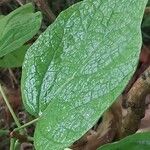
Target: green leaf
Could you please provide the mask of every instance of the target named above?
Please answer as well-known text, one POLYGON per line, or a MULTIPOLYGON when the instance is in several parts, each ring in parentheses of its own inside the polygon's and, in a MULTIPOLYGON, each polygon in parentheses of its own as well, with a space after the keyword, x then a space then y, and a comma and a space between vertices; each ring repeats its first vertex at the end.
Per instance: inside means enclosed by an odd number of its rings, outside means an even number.
POLYGON ((148 133, 140 133, 129 136, 117 142, 105 145, 98 149, 99 150, 149 150, 150 148, 150 132, 146 132, 148 133))
POLYGON ((86 0, 74 5, 59 15, 55 22, 49 27, 29 49, 26 55, 23 67, 22 85, 23 101, 26 108, 30 113, 36 116, 42 114, 42 116, 37 124, 37 127, 35 133, 35 147, 39 150, 61 150, 68 146, 83 135, 86 131, 92 127, 103 113, 115 100, 122 91, 131 77, 136 67, 141 46, 141 35, 140 26, 144 10, 147 0, 86 0))
POLYGON ((27 44, 26 46, 22 46, 16 50, 2 57, 0 57, 0 67, 7 68, 17 67, 21 67, 24 60, 24 57, 26 52, 29 47, 27 44))
POLYGON ((0 19, 0 57, 1 57, 15 50, 21 46, 35 35, 39 29, 41 24, 41 13, 39 12, 33 13, 33 8, 32 4, 29 3, 15 10, 8 15, 0 19))
POLYGON ((2 19, 4 16, 5 15, 0 15, 0 19, 2 19))

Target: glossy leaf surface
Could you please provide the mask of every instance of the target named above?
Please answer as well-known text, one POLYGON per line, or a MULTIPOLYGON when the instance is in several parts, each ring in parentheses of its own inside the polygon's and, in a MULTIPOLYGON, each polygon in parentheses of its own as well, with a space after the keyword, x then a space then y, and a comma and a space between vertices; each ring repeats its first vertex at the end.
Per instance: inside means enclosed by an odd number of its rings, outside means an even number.
POLYGON ((21 46, 21 47, 14 51, 2 57, 0 57, 0 67, 6 68, 21 67, 24 60, 24 57, 26 52, 29 47, 30 46, 21 46))
POLYGON ((140 133, 130 136, 127 137, 117 142, 110 144, 105 145, 97 150, 149 150, 150 148, 150 134, 149 132, 147 133, 140 133))
POLYGON ((6 16, 2 17, 0 20, 0 57, 1 57, 15 50, 21 46, 35 35, 39 29, 41 24, 41 18, 42 20, 41 14, 40 12, 34 13, 33 12, 33 6, 29 3, 15 10, 6 16))
POLYGON ((74 5, 59 15, 57 19, 39 38, 30 48, 27 53, 23 67, 22 85, 22 89, 24 104, 27 110, 32 114, 36 116, 42 114, 41 118, 38 123, 35 133, 35 145, 38 150, 61 150, 68 146, 83 135, 99 118, 102 114, 115 100, 124 88, 131 77, 136 67, 141 46, 141 36, 140 27, 143 14, 146 3, 147 0, 86 0, 74 5))

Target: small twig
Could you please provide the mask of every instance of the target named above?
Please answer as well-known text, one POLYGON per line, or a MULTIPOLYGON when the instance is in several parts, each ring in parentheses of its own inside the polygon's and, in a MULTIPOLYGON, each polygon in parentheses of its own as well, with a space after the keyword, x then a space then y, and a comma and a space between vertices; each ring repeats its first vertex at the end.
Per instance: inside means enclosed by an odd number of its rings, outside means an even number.
POLYGON ((14 131, 18 131, 24 128, 25 128, 30 125, 38 121, 40 119, 38 118, 35 119, 23 125, 22 126, 15 129, 14 130, 14 131))
POLYGON ((8 69, 9 73, 13 80, 14 80, 15 84, 18 84, 18 82, 12 70, 10 69, 8 69))
POLYGON ((35 0, 35 2, 36 4, 47 17, 50 21, 51 22, 53 22, 56 18, 56 17, 48 5, 48 4, 46 0, 35 0))
POLYGON ((20 6, 23 6, 23 4, 20 0, 16 0, 20 6))
POLYGON ((130 90, 127 95, 127 114, 123 119, 122 123, 121 128, 120 138, 123 138, 129 135, 134 133, 138 130, 140 123, 141 119, 144 117, 145 111, 145 99, 148 93, 149 95, 150 91, 150 66, 142 75, 133 85, 133 86, 130 90))

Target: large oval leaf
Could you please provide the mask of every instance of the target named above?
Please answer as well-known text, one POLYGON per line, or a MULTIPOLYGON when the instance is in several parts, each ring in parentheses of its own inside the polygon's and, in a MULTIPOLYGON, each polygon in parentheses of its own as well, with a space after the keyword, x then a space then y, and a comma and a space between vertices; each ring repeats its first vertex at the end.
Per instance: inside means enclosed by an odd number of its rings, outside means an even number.
POLYGON ((2 19, 0 19, 0 57, 1 57, 15 50, 21 46, 26 42, 29 40, 36 34, 40 27, 42 18, 41 15, 41 13, 39 12, 34 13, 33 7, 31 3, 29 3, 15 10, 6 16, 2 17, 2 19))
POLYGON ((110 144, 105 145, 97 150, 149 150, 150 148, 150 134, 149 132, 147 133, 140 133, 129 136, 117 142, 110 144))
POLYGON ((22 89, 24 104, 27 110, 32 114, 36 116, 43 112, 41 120, 38 122, 35 134, 35 144, 37 149, 46 150, 58 150, 68 146, 86 132, 97 120, 102 114, 114 101, 121 92, 134 72, 137 63, 141 45, 141 37, 140 26, 145 5, 146 5, 147 0, 86 0, 77 4, 76 4, 60 14, 56 21, 44 32, 28 51, 25 60, 23 68, 22 85, 22 89))

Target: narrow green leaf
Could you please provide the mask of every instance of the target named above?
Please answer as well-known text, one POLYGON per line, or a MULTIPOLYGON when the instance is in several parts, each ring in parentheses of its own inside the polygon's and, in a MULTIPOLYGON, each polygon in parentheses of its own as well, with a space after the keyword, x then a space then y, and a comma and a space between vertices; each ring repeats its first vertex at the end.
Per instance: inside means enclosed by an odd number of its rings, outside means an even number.
POLYGON ((99 150, 149 150, 150 148, 150 132, 146 133, 140 133, 129 136, 117 142, 105 145, 98 149, 99 150))
POLYGON ((26 52, 29 47, 27 44, 26 46, 22 46, 16 50, 2 57, 0 57, 0 67, 7 68, 17 67, 21 67, 24 60, 24 57, 26 52))
POLYGON ((41 13, 39 12, 33 13, 33 8, 32 4, 29 3, 15 10, 8 15, 0 19, 0 57, 1 57, 15 50, 21 46, 35 35, 39 29, 41 24, 41 13))
POLYGON ((103 113, 115 100, 124 88, 131 77, 136 67, 141 46, 141 35, 140 26, 144 10, 147 0, 85 0, 74 5, 59 15, 55 22, 50 26, 28 50, 23 67, 22 86, 23 99, 26 109, 32 114, 36 116, 42 113, 42 116, 37 125, 35 133, 35 147, 39 150, 61 150, 68 146, 83 135, 88 129, 90 129, 103 113))

